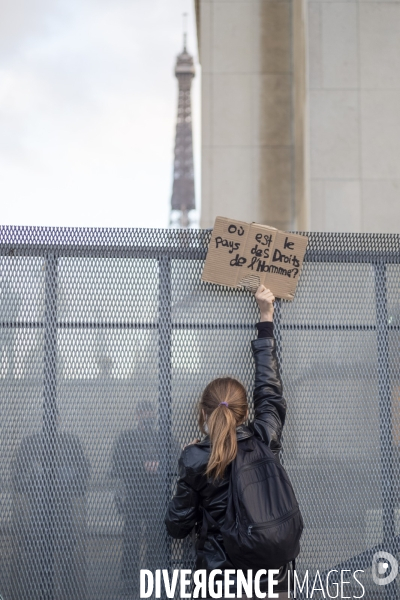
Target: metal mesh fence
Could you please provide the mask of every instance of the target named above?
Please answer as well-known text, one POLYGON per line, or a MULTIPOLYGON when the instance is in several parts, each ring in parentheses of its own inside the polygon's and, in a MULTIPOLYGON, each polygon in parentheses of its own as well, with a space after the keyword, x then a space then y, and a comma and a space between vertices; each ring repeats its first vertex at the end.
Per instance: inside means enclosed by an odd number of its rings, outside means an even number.
MULTIPOLYGON (((167 537, 163 519, 176 479, 177 458, 183 445, 198 435, 194 405, 206 383, 216 376, 234 375, 243 381, 251 398, 254 371, 250 345, 258 318, 255 301, 249 292, 201 283, 200 278, 210 236, 210 231, 5 228, 0 229, 0 594, 4 599, 101 600, 139 597, 138 574, 139 568, 193 568, 192 540, 173 541, 167 537)), ((301 504, 305 525, 298 570, 325 573, 330 569, 364 569, 365 597, 397 597, 397 583, 377 587, 370 579, 372 554, 381 548, 398 556, 400 525, 400 376, 399 361, 400 321, 400 236, 312 234, 295 302, 276 302, 276 334, 288 412, 282 456, 301 504)))

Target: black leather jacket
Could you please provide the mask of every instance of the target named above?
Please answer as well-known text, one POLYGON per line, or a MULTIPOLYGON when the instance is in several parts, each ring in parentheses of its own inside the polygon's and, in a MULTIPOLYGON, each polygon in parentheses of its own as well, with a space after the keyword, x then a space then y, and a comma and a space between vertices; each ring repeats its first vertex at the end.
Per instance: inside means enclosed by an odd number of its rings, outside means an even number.
MULTIPOLYGON (((202 513, 201 509, 203 505, 219 525, 223 525, 227 502, 230 466, 226 469, 226 475, 223 480, 215 484, 204 475, 210 454, 210 439, 207 435, 201 442, 187 446, 183 451, 179 460, 179 476, 176 493, 169 505, 165 520, 168 532, 173 538, 185 538, 195 526, 198 533, 202 523, 202 513)), ((282 395, 282 385, 276 353, 276 343, 274 338, 259 338, 251 342, 255 365, 254 408, 254 420, 247 425, 242 425, 237 428, 237 436, 238 442, 254 435, 270 446, 274 453, 278 454, 281 448, 281 435, 286 413, 286 402, 282 395)), ((210 527, 203 549, 200 553, 196 544, 197 557, 196 568, 210 571, 214 569, 235 569, 225 552, 221 534, 218 529, 210 527)), ((287 579, 288 565, 282 565, 278 585, 274 590, 287 591, 287 579)), ((260 588, 266 592, 267 581, 265 577, 261 582, 260 588)))

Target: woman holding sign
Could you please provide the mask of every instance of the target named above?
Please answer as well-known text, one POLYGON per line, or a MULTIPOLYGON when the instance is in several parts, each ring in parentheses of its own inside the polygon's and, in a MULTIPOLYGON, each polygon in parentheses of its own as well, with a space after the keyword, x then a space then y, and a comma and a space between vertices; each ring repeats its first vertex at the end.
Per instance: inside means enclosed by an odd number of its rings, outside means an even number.
POLYGON ((175 495, 169 505, 165 521, 169 534, 175 538, 184 538, 195 528, 197 535, 195 585, 202 584, 200 569, 206 573, 208 597, 212 588, 212 597, 223 597, 226 592, 240 596, 260 597, 274 593, 274 597, 287 598, 291 583, 291 563, 299 553, 299 542, 303 525, 301 515, 288 478, 279 461, 282 429, 285 421, 286 407, 276 353, 276 344, 273 334, 274 295, 261 284, 255 295, 260 311, 260 321, 257 325, 258 338, 251 343, 255 363, 254 418, 248 425, 244 424, 248 417, 248 405, 245 388, 238 380, 228 377, 215 379, 206 386, 199 404, 199 427, 206 435, 202 441, 196 440, 184 448, 179 461, 179 478, 175 495))

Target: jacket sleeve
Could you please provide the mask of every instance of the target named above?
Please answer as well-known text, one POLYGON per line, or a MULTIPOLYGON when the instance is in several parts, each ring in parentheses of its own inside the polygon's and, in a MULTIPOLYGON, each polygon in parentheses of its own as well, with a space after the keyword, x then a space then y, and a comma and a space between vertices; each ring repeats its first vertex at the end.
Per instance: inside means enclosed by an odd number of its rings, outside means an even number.
POLYGON ((197 491, 189 484, 190 477, 185 462, 185 449, 181 455, 178 465, 179 476, 176 491, 174 496, 170 502, 166 513, 165 522, 168 533, 174 538, 184 538, 190 533, 199 517, 199 496, 197 491))
POLYGON ((276 342, 274 338, 259 338, 252 341, 252 349, 255 362, 255 380, 253 397, 255 414, 253 423, 251 425, 256 435, 269 445, 272 451, 277 455, 281 449, 281 435, 286 413, 286 402, 283 396, 282 382, 280 377, 279 368, 276 352, 276 342))

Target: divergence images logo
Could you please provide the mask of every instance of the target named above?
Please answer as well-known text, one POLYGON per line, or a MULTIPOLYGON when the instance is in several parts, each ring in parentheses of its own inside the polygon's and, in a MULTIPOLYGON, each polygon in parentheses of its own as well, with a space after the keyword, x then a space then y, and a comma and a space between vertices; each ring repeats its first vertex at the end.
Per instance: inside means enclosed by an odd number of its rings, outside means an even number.
POLYGON ((372 561, 372 574, 373 580, 376 584, 381 586, 386 585, 392 582, 396 577, 398 573, 398 563, 394 556, 389 553, 381 551, 374 554, 372 561))

